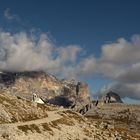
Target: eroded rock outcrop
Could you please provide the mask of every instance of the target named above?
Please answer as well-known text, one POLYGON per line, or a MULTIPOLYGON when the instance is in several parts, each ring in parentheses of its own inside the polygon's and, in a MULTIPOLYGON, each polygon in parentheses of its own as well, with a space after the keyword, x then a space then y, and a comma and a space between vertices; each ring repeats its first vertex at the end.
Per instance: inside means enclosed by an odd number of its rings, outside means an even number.
POLYGON ((112 91, 111 91, 107 92, 107 93, 102 95, 100 100, 104 102, 105 103, 123 103, 119 95, 119 94, 116 93, 112 91))
POLYGON ((62 106, 67 107, 69 107, 75 105, 75 108, 77 111, 83 107, 90 103, 90 101, 88 89, 88 85, 82 82, 78 82, 79 90, 77 95, 76 91, 77 81, 73 80, 59 80, 55 77, 49 74, 39 71, 33 71, 31 72, 1 72, 0 75, 0 86, 2 91, 19 96, 28 100, 33 100, 33 94, 35 94, 43 100, 44 102, 62 106))

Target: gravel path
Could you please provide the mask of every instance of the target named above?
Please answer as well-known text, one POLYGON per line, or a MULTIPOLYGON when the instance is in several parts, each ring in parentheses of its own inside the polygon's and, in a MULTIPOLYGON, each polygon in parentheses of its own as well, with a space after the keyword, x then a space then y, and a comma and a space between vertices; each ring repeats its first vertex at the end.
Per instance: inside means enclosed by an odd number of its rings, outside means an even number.
POLYGON ((48 113, 48 117, 41 119, 34 120, 30 121, 22 122, 12 123, 0 124, 0 127, 8 126, 9 128, 10 126, 13 127, 21 126, 25 125, 38 124, 45 123, 49 123, 49 122, 57 120, 62 118, 63 117, 58 114, 57 115, 57 111, 49 111, 48 113))

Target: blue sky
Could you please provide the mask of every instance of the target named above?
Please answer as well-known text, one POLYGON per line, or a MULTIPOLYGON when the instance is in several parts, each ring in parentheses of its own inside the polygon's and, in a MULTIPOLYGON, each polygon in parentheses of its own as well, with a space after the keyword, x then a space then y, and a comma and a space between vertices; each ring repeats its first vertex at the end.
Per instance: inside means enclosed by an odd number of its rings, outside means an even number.
MULTIPOLYGON (((32 30, 36 30, 46 33, 56 46, 65 46, 73 44, 78 45, 85 50, 78 58, 79 60, 84 57, 93 56, 97 59, 100 59, 102 54, 102 46, 106 44, 110 44, 116 42, 119 38, 123 38, 130 42, 132 36, 136 34, 140 35, 140 20, 139 16, 140 12, 140 0, 106 0, 108 1, 100 0, 39 0, 26 0, 22 1, 16 0, 0 0, 0 28, 5 31, 13 33, 24 31, 28 32, 32 30), (7 11, 7 17, 3 13, 7 11)), ((114 81, 114 79, 107 76, 103 78, 98 74, 89 75, 91 76, 84 77, 82 76, 77 78, 87 82, 90 86, 91 94, 95 92, 99 92, 102 87, 114 81)), ((129 100, 128 100, 125 101, 134 102, 129 100)), ((139 100, 136 102, 140 103, 139 100)))

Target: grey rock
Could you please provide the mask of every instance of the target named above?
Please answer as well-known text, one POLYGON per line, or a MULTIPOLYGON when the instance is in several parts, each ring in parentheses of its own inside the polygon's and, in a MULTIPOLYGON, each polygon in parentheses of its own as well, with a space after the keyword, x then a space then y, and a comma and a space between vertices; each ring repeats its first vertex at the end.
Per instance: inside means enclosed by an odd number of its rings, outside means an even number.
POLYGON ((104 103, 123 103, 118 93, 115 93, 114 91, 110 91, 104 94, 100 97, 100 100, 104 101, 104 103))
POLYGON ((88 85, 80 81, 81 82, 79 82, 75 80, 64 80, 66 79, 60 80, 58 79, 54 76, 50 74, 40 71, 27 71, 25 72, 1 72, 0 75, 0 83, 1 91, 8 92, 22 98, 32 101, 33 99, 33 95, 35 94, 44 101, 43 102, 52 104, 60 106, 68 107, 75 106, 72 108, 78 111, 84 107, 88 104, 90 104, 90 99, 88 89, 88 85), (77 88, 78 86, 78 90, 77 92, 77 88))

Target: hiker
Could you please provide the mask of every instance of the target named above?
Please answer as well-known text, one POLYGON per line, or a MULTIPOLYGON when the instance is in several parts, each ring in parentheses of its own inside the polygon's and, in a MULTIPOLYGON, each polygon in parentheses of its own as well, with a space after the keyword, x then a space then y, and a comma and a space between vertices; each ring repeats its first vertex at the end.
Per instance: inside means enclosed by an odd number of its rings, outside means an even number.
POLYGON ((75 108, 76 104, 74 104, 70 107, 71 109, 75 108))
POLYGON ((89 107, 88 103, 85 107, 87 113, 88 109, 89 111, 89 107))
POLYGON ((98 104, 98 99, 95 104, 96 107, 98 104))
POLYGON ((81 108, 83 109, 80 109, 79 113, 83 115, 84 113, 85 115, 85 108, 81 108))
POLYGON ((92 103, 90 102, 89 108, 91 109, 92 107, 92 103))

